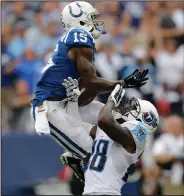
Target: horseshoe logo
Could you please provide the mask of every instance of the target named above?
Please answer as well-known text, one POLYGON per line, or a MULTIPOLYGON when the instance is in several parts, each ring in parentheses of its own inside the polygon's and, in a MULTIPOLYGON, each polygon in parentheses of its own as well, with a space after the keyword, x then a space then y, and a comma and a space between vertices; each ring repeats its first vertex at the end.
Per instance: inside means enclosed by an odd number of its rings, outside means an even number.
POLYGON ((80 13, 79 14, 75 14, 72 12, 72 8, 73 7, 69 6, 69 11, 72 17, 78 18, 79 17, 83 14, 83 12, 81 8, 82 8, 78 2, 76 2, 76 4, 79 8, 80 9, 80 13))

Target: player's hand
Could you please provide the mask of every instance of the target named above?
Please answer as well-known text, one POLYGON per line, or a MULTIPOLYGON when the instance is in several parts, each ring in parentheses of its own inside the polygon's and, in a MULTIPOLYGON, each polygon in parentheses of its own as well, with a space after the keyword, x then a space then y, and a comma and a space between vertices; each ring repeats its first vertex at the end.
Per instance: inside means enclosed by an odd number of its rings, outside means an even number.
POLYGON ((132 74, 131 74, 125 78, 124 79, 124 87, 127 88, 137 88, 142 86, 146 84, 148 79, 150 78, 146 77, 149 71, 148 69, 142 71, 142 72, 137 69, 133 71, 132 74))
POLYGON ((116 108, 117 107, 118 107, 125 93, 125 89, 123 89, 122 85, 118 84, 117 84, 115 88, 112 92, 110 96, 109 95, 109 100, 112 100, 114 103, 116 108))
POLYGON ((70 78, 72 77, 68 77, 68 79, 64 79, 64 82, 61 84, 65 87, 67 96, 67 100, 69 101, 76 102, 81 94, 81 91, 79 89, 79 84, 77 80, 75 79, 70 78))

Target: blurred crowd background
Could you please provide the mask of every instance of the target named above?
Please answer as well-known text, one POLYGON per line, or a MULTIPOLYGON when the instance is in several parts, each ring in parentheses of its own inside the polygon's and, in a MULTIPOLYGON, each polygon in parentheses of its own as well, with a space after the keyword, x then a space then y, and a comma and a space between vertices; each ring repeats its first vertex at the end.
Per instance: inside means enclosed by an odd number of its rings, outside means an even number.
MULTIPOLYGON (((107 34, 96 41, 97 53, 95 60, 95 65, 98 75, 109 80, 117 80, 125 77, 135 69, 149 69, 149 83, 140 89, 131 89, 126 91, 126 96, 130 97, 134 96, 148 100, 155 104, 159 112, 160 118, 160 126, 156 134, 149 140, 144 156, 137 169, 141 174, 141 192, 145 195, 155 195, 155 191, 173 194, 184 194, 182 184, 183 186, 184 119, 184 2, 125 2, 99 2, 93 3, 100 13, 99 19, 104 20, 106 25, 107 34)), ((52 1, 48 2, 18 2, 9 2, 1 1, 2 27, 2 43, 1 47, 2 53, 1 75, 2 105, 2 130, 3 134, 10 134, 24 132, 29 133, 34 133, 34 126, 30 114, 30 102, 33 96, 34 89, 42 68, 45 66, 58 40, 64 31, 60 22, 60 12, 67 2, 56 2, 52 1)), ((104 95, 97 98, 103 102, 107 99, 108 95, 104 95)))

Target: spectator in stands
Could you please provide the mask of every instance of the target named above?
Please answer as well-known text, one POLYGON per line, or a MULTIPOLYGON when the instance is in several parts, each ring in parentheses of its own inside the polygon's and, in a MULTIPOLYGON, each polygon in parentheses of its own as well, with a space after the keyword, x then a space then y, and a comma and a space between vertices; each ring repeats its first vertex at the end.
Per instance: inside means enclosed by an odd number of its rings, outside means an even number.
POLYGON ((14 24, 12 28, 13 34, 11 41, 8 43, 7 50, 8 53, 15 58, 18 58, 23 55, 26 44, 24 37, 25 29, 26 31, 26 25, 27 27, 26 21, 22 20, 23 21, 20 21, 14 24))
POLYGON ((2 15, 2 21, 1 19, 2 25, 7 24, 7 19, 12 10, 12 3, 4 1, 2 1, 1 4, 1 15, 2 13, 1 17, 2 15))
POLYGON ((13 86, 16 79, 17 78, 15 73, 14 72, 14 63, 12 59, 8 56, 5 56, 3 53, 2 55, 2 59, 1 78, 1 102, 2 122, 1 120, 2 125, 2 129, 3 131, 6 130, 6 131, 10 130, 9 122, 11 114, 11 99, 14 94, 14 90, 13 86))
POLYGON ((42 57, 48 52, 51 48, 54 49, 58 40, 60 35, 62 34, 59 33, 58 35, 57 27, 57 23, 55 21, 51 21, 46 27, 45 25, 44 33, 39 41, 39 43, 35 49, 37 54, 41 56, 42 57))
POLYGON ((182 2, 171 2, 171 3, 170 5, 167 1, 166 3, 167 13, 170 15, 177 28, 182 30, 183 28, 184 30, 184 12, 183 7, 184 9, 184 3, 182 2))
POLYGON ((144 15, 143 16, 140 21, 140 25, 139 25, 134 37, 135 37, 135 41, 134 46, 136 48, 142 48, 146 50, 150 49, 149 48, 150 43, 152 43, 153 42, 155 38, 155 34, 161 33, 159 31, 159 17, 158 13, 145 11, 144 15))
POLYGON ((117 80, 118 78, 118 72, 122 67, 123 64, 121 56, 117 53, 116 53, 115 49, 110 40, 107 40, 102 43, 101 44, 102 49, 101 52, 98 53, 95 60, 96 69, 100 76, 109 80, 117 80))
POLYGON ((168 187, 167 187, 169 194, 184 194, 183 189, 184 191, 183 187, 177 187, 174 190, 174 186, 183 184, 184 170, 184 153, 183 155, 184 149, 184 122, 182 118, 178 116, 171 116, 165 119, 163 129, 165 133, 160 136, 155 142, 153 148, 153 155, 157 164, 162 168, 167 170, 169 169, 171 177, 168 183, 168 187), (171 192, 172 190, 176 192, 171 192), (170 188, 172 187, 173 189, 170 188))
MULTIPOLYGON (((133 96, 137 96, 139 97, 150 101, 153 102, 153 98, 154 88, 156 81, 156 70, 154 66, 149 62, 148 55, 146 50, 142 48, 134 48, 133 52, 132 50, 133 57, 134 55, 135 60, 134 64, 128 65, 130 66, 123 67, 122 73, 121 74, 121 78, 123 78, 127 76, 134 70, 137 69, 149 69, 149 74, 150 78, 146 86, 141 88, 142 89, 128 89, 128 96, 132 97, 133 96)), ((124 63, 124 60, 123 61, 124 63)))
POLYGON ((182 97, 182 88, 184 81, 183 82, 184 72, 184 68, 183 64, 184 60, 183 50, 183 46, 180 46, 180 48, 177 48, 177 44, 175 39, 168 38, 164 40, 163 47, 162 44, 162 40, 157 39, 157 47, 154 56, 158 71, 157 72, 157 78, 158 82, 160 82, 162 89, 162 93, 156 94, 158 101, 161 97, 165 99, 170 103, 171 107, 171 112, 183 115, 182 104, 183 104, 182 97))
POLYGON ((184 21, 183 16, 184 18, 184 13, 182 9, 179 7, 177 2, 165 2, 165 11, 163 16, 161 19, 161 24, 160 24, 162 28, 162 33, 165 39, 166 38, 175 38, 179 43, 179 45, 183 43, 184 43, 184 37, 183 39, 184 33, 184 21))
POLYGON ((16 3, 12 3, 11 6, 11 12, 9 12, 8 17, 7 19, 6 19, 8 24, 13 25, 20 21, 25 20, 26 16, 26 12, 25 9, 26 3, 24 2, 14 2, 16 3))
POLYGON ((105 2, 97 2, 95 5, 95 6, 99 11, 101 14, 102 15, 107 15, 116 16, 118 15, 120 10, 119 3, 120 2, 107 2, 103 1, 105 2))
POLYGON ((28 28, 26 29, 25 34, 25 38, 26 44, 33 47, 34 48, 36 48, 38 44, 38 43, 43 36, 44 26, 42 20, 42 14, 39 10, 35 15, 34 21, 32 25, 28 28))
POLYGON ((122 44, 121 50, 120 51, 120 55, 122 56, 123 62, 123 66, 121 71, 120 69, 120 74, 119 78, 122 78, 122 75, 125 69, 128 67, 136 64, 136 59, 133 53, 133 38, 134 37, 130 36, 126 38, 122 44))
POLYGON ((132 17, 130 13, 126 11, 120 14, 119 23, 113 32, 113 43, 116 45, 117 49, 121 48, 121 45, 124 44, 124 40, 125 40, 129 37, 133 35, 134 31, 132 27, 132 17))
POLYGON ((11 39, 12 33, 11 28, 9 25, 5 25, 5 23, 2 28, 2 36, 1 53, 2 51, 1 56, 2 59, 1 64, 1 95, 2 117, 2 130, 9 130, 10 128, 9 123, 9 119, 11 115, 10 102, 11 98, 14 93, 13 85, 15 81, 16 77, 15 73, 13 72, 14 68, 14 60, 12 56, 7 52, 7 45, 11 39))
POLYGON ((12 98, 11 104, 13 112, 14 115, 13 115, 11 123, 12 129, 16 130, 25 131, 33 130, 33 126, 30 115, 30 102, 32 98, 34 89, 38 78, 44 65, 44 63, 38 58, 37 57, 33 49, 31 48, 26 48, 23 56, 16 65, 15 70, 16 75, 18 79, 16 80, 15 87, 15 93, 13 97, 12 98))
POLYGON ((121 9, 122 11, 126 11, 130 13, 132 17, 132 25, 134 28, 138 28, 137 27, 139 24, 140 20, 143 15, 145 6, 145 2, 134 2, 122 1, 121 4, 121 9))
POLYGON ((8 52, 8 45, 12 39, 13 33, 14 33, 11 27, 11 25, 6 24, 2 25, 2 48, 1 46, 2 50, 2 59, 4 55, 8 56, 9 57, 14 57, 9 53, 8 52))
POLYGON ((158 1, 151 1, 147 2, 147 3, 145 7, 145 11, 151 13, 149 14, 154 14, 158 13, 158 11, 160 8, 160 2, 158 1))
MULTIPOLYGON (((150 135, 147 140, 145 150, 143 156, 142 154, 141 170, 142 175, 141 192, 140 190, 141 194, 139 195, 163 195, 163 191, 161 186, 160 185, 159 177, 160 175, 160 170, 158 166, 157 166, 153 157, 154 156, 149 156, 152 154, 152 150, 154 141, 154 135, 150 135)), ((158 129, 157 131, 159 131, 158 129)))
POLYGON ((134 49, 133 53, 137 61, 137 67, 134 68, 143 69, 149 69, 149 76, 150 78, 146 86, 141 88, 140 87, 140 91, 143 97, 143 99, 147 100, 153 103, 154 103, 154 93, 155 89, 154 89, 157 83, 156 80, 156 69, 151 63, 149 60, 148 56, 148 52, 145 49, 141 48, 138 48, 134 49))
MULTIPOLYGON (((122 68, 123 65, 122 58, 116 51, 115 48, 110 40, 104 40, 102 44, 101 42, 101 52, 100 52, 96 55, 95 62, 96 69, 98 73, 98 75, 109 80, 117 80, 118 78, 118 73, 122 68)), ((105 100, 102 101, 105 101, 108 96, 109 95, 104 95, 105 100)))
POLYGON ((60 20, 60 7, 58 3, 59 2, 52 2, 46 1, 48 2, 43 2, 41 6, 41 10, 43 18, 43 23, 44 25, 48 25, 52 20, 60 20))
MULTIPOLYGON (((124 41, 122 45, 122 52, 121 50, 120 54, 122 57, 122 62, 123 64, 121 70, 119 72, 119 79, 123 79, 121 78, 128 76, 129 72, 134 70, 135 68, 136 70, 136 64, 137 62, 135 57, 133 53, 133 40, 132 36, 128 36, 124 41)), ((128 91, 126 95, 131 97, 134 96, 141 98, 142 96, 138 90, 136 89, 127 89, 127 91, 128 91)))

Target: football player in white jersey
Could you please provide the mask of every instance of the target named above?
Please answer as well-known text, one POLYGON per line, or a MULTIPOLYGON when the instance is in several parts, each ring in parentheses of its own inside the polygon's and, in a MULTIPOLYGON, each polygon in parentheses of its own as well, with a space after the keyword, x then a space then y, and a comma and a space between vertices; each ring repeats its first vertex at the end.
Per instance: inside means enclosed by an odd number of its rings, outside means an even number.
POLYGON ((159 117, 156 109, 151 103, 147 101, 134 98, 125 101, 123 98, 125 91, 121 85, 117 85, 111 94, 108 101, 105 105, 101 110, 99 114, 98 121, 98 126, 94 135, 94 129, 93 132, 93 138, 95 134, 92 150, 92 154, 85 170, 85 182, 84 195, 121 195, 120 192, 122 187, 126 182, 128 178, 129 173, 143 153, 148 135, 154 132, 157 128, 159 121, 159 117), (116 110, 121 116, 122 123, 116 121, 114 117, 113 112, 116 110))

